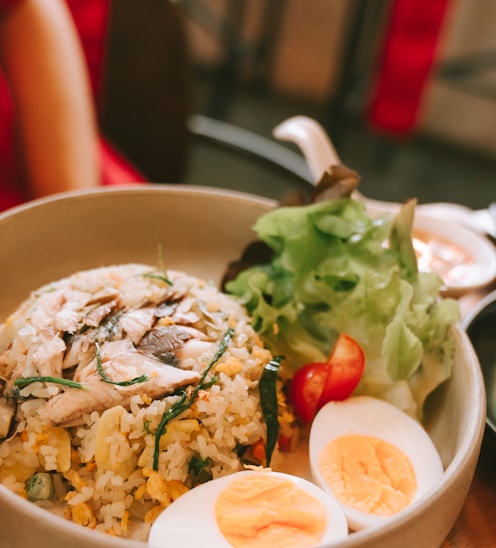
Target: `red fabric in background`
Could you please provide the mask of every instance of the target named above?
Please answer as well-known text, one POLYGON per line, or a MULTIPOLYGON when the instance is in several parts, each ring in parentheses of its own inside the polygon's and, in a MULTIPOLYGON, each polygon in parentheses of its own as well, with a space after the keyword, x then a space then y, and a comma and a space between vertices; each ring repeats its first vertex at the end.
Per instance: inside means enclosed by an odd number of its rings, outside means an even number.
POLYGON ((433 67, 441 29, 450 0, 393 0, 390 17, 386 30, 383 51, 379 66, 379 70, 368 113, 370 123, 377 128, 393 133, 404 134, 413 130, 418 122, 421 111, 421 105, 426 83, 433 67))
POLYGON ((9 85, 0 70, 0 211, 7 209, 22 202, 26 199, 26 194, 21 181, 18 163, 16 160, 16 148, 14 145, 15 139, 13 131, 14 119, 14 109, 11 99, 9 85))
MULTIPOLYGON (((25 190, 20 182, 20 175, 16 155, 15 139, 13 131, 14 119, 15 114, 10 92, 9 85, 5 78, 0 65, 0 211, 18 204, 25 200, 26 196, 25 190)), ((0 0, 0 17, 5 16, 9 10, 22 0, 0 0)))
POLYGON ((99 149, 101 165, 101 181, 102 185, 113 185, 132 184, 145 182, 145 177, 109 142, 104 138, 100 136, 99 145, 99 149))

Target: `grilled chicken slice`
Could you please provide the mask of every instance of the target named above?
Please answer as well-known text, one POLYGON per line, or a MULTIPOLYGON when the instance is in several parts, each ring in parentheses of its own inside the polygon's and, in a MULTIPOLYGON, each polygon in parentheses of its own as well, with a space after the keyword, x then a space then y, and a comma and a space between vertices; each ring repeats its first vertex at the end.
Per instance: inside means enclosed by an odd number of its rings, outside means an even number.
POLYGON ((9 436, 15 415, 15 409, 9 405, 5 398, 0 397, 0 442, 9 436))
POLYGON ((97 357, 83 367, 78 367, 73 378, 84 385, 85 389, 72 388, 50 399, 40 410, 40 416, 44 422, 54 426, 75 426, 83 422, 82 415, 96 411, 100 412, 117 405, 129 408, 131 398, 137 394, 145 394, 154 400, 170 394, 182 387, 199 382, 200 375, 193 371, 186 371, 165 364, 152 356, 139 353, 130 340, 104 342, 101 348, 101 364, 106 378, 114 382, 124 382, 146 374, 148 380, 127 386, 121 386, 107 382, 102 377, 97 368, 97 357))

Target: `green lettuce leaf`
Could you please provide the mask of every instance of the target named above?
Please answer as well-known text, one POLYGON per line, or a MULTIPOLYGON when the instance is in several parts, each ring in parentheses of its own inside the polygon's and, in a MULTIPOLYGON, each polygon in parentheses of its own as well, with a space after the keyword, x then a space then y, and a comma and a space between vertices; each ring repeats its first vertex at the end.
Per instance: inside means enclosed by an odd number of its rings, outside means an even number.
POLYGON ((238 298, 253 318, 253 324, 274 354, 285 356, 280 373, 289 378, 303 364, 316 361, 325 361, 340 332, 345 332, 360 342, 366 356, 365 372, 356 392, 386 399, 420 419, 425 400, 430 393, 450 376, 453 363, 453 344, 449 327, 459 320, 457 301, 440 298, 442 280, 435 274, 418 272, 416 257, 411 238, 415 202, 408 202, 396 216, 387 214, 373 219, 368 216, 363 203, 352 199, 340 199, 303 206, 278 208, 261 217, 253 227, 258 235, 275 253, 271 263, 246 269, 225 287, 238 298))

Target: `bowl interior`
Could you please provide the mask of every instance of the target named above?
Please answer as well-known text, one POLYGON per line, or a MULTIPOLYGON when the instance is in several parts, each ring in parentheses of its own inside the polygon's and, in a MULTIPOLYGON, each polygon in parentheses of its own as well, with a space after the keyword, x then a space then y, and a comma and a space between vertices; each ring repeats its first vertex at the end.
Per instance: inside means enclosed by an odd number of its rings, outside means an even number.
MULTIPOLYGON (((152 185, 133 188, 113 188, 81 193, 70 193, 54 198, 41 200, 0 215, 0 248, 2 252, 2 291, 0 295, 0 321, 4 320, 31 291, 44 284, 83 269, 126 262, 144 262, 156 265, 161 252, 166 267, 182 270, 219 283, 228 262, 238 258, 244 246, 257 238, 251 228, 258 217, 276 206, 273 201, 241 193, 202 188, 162 185, 152 185)), ((446 471, 442 482, 424 499, 382 529, 352 534, 342 547, 362 546, 384 548, 398 546, 399 538, 403 546, 417 546, 424 541, 430 545, 445 538, 459 513, 472 478, 481 444, 485 415, 484 388, 476 357, 464 332, 456 329, 456 360, 453 377, 430 398, 427 416, 427 428, 441 455, 446 471)), ((130 546, 136 544, 95 534, 41 511, 4 489, 0 489, 0 526, 7 538, 22 538, 22 545, 45 547, 67 540, 69 530, 74 547, 93 546, 130 546), (21 523, 31 526, 22 529, 21 523)))

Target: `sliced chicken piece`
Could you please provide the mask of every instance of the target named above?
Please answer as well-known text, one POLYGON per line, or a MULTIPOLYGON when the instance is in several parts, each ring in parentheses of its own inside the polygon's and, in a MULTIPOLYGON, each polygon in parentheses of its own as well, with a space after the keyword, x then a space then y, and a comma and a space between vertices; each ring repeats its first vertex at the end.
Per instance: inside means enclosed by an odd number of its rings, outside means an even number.
POLYGON ((113 288, 105 288, 94 294, 78 290, 73 290, 69 288, 61 288, 55 292, 60 295, 63 300, 61 308, 53 317, 53 325, 56 330, 69 333, 73 333, 83 327, 83 325, 94 326, 98 326, 103 319, 119 304, 119 293, 113 288))
POLYGON ((198 313, 194 311, 194 307, 197 301, 193 298, 184 298, 179 302, 177 307, 172 316, 173 320, 177 323, 182 324, 193 324, 199 321, 200 317, 198 313))
POLYGON ((93 348, 96 340, 102 342, 122 339, 123 333, 123 329, 120 323, 120 320, 124 312, 120 311, 115 311, 105 317, 98 327, 82 329, 81 331, 73 334, 66 334, 65 339, 67 347, 63 362, 63 369, 67 369, 79 364, 82 358, 84 365, 88 362, 86 355, 89 349, 93 348))
POLYGON ((74 426, 82 423, 82 414, 96 411, 100 412, 117 405, 129 408, 131 397, 137 394, 145 394, 154 400, 172 393, 180 387, 197 383, 201 375, 193 371, 186 371, 164 364, 153 357, 138 352, 129 340, 105 342, 101 348, 101 364, 107 378, 115 382, 123 382, 144 375, 150 379, 127 386, 120 386, 104 381, 97 369, 97 357, 84 367, 77 369, 73 379, 85 385, 86 389, 70 389, 50 399, 39 411, 40 419, 53 426, 74 426))
POLYGON ((39 294, 36 299, 28 301, 30 310, 26 311, 28 314, 28 321, 38 332, 54 326, 57 322, 57 318, 61 317, 61 323, 71 328, 76 325, 79 315, 75 314, 75 310, 79 310, 85 304, 87 297, 83 294, 65 289, 58 289, 58 290, 43 292, 39 294), (69 300, 70 304, 64 310, 64 306, 69 300), (70 298, 67 293, 71 294, 70 298))
MULTIPOLYGON (((30 377, 34 375, 60 377, 62 376, 62 367, 63 359, 66 348, 65 342, 59 334, 54 334, 52 330, 46 329, 33 337, 33 345, 35 349, 31 356, 31 363, 32 373, 29 373, 30 377)), ((20 377, 25 376, 26 360, 24 359, 18 361, 8 380, 8 391, 12 390, 12 383, 20 377)))
POLYGON ((0 442, 9 436, 14 418, 15 414, 15 409, 11 406, 8 403, 3 397, 0 397, 0 442))
POLYGON ((10 354, 8 349, 0 353, 0 378, 8 378, 11 374, 11 373, 15 366, 15 362, 10 358, 9 354, 10 354))
POLYGON ((152 327, 155 319, 156 307, 145 307, 143 308, 135 309, 125 313, 120 320, 120 325, 134 344, 138 344, 148 330, 149 331, 152 327))
POLYGON ((112 312, 116 309, 120 301, 116 298, 117 299, 110 300, 97 305, 88 310, 84 319, 84 324, 93 327, 98 327, 103 320, 105 318, 112 312))
POLYGON ((183 347, 178 350, 176 354, 177 359, 181 362, 187 359, 193 359, 197 360, 208 353, 212 351, 215 346, 215 343, 205 340, 191 339, 186 341, 183 347))
POLYGON ((49 331, 44 331, 38 335, 37 346, 36 350, 33 355, 33 363, 41 376, 50 376, 59 377, 62 373, 62 366, 63 356, 66 349, 66 345, 62 338, 49 331))
POLYGON ((10 404, 4 396, 7 382, 4 378, 0 377, 0 443, 8 438, 12 435, 12 431, 15 430, 14 425, 14 421, 16 413, 16 406, 14 401, 14 406, 10 404))

